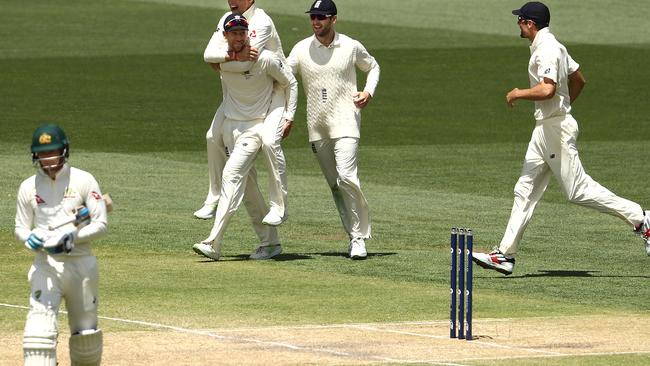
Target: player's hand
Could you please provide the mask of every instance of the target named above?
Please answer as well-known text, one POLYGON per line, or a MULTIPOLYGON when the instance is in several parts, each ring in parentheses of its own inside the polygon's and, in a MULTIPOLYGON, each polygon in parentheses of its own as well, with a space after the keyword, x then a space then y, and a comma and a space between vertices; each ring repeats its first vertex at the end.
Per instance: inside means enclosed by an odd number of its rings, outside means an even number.
POLYGON ((91 219, 89 209, 85 206, 80 206, 75 209, 74 214, 75 212, 75 223, 73 224, 79 228, 84 226, 90 223, 91 219))
POLYGON ((507 105, 511 108, 514 107, 514 102, 518 99, 518 95, 519 90, 518 88, 514 88, 509 92, 507 93, 506 98, 507 105))
POLYGON ((259 51, 255 48, 250 46, 246 46, 244 49, 236 54, 236 60, 239 61, 252 61, 254 62, 258 60, 259 55, 259 51))
POLYGON ((64 253, 69 254, 74 247, 74 243, 75 231, 67 231, 63 232, 56 232, 49 238, 44 242, 43 247, 49 254, 57 254, 64 253))
POLYGON ((46 239, 47 239, 46 232, 40 229, 34 229, 30 234, 27 240, 24 244, 27 248, 33 251, 37 251, 41 249, 46 239))
POLYGON ((285 119, 282 133, 282 139, 284 139, 289 136, 292 126, 292 121, 287 119, 285 119))
POLYGON ((362 92, 358 92, 353 95, 353 101, 356 107, 360 109, 362 109, 367 106, 367 105, 372 97, 368 92, 364 91, 362 92))

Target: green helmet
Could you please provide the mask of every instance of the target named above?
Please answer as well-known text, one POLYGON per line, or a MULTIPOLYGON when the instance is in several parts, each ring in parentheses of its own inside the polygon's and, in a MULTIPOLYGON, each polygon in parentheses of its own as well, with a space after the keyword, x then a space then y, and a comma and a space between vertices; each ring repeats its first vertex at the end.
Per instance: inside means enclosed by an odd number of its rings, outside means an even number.
POLYGON ((42 152, 53 151, 63 149, 63 155, 66 159, 69 155, 69 142, 62 128, 55 124, 45 124, 38 127, 33 134, 31 149, 33 159, 35 160, 37 153, 42 152))

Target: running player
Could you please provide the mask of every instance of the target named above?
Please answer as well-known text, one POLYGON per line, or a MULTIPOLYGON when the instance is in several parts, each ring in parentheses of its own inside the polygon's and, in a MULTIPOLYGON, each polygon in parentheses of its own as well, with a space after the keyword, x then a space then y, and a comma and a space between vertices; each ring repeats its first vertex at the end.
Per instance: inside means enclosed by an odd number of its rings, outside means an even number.
POLYGON ((482 267, 495 270, 507 275, 512 273, 519 244, 529 221, 552 176, 556 178, 565 196, 570 202, 616 216, 629 223, 644 240, 646 253, 650 256, 650 212, 644 210, 636 203, 617 196, 591 178, 585 171, 579 158, 576 142, 578 134, 578 124, 570 113, 572 106, 585 84, 585 80, 577 64, 549 30, 550 11, 542 2, 530 2, 511 12, 516 15, 521 37, 531 41, 531 55, 528 68, 530 89, 514 89, 506 94, 506 104, 511 107, 520 99, 535 101, 535 125, 525 158, 521 175, 515 187, 515 198, 510 218, 500 245, 491 253, 474 252, 474 261, 482 267))

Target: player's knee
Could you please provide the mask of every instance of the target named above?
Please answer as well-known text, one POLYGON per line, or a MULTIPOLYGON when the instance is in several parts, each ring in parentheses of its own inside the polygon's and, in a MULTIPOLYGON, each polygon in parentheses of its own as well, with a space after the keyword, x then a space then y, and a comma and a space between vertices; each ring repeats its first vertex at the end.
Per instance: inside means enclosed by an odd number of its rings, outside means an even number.
POLYGON ((343 189, 347 189, 351 188, 356 189, 360 189, 360 185, 359 181, 357 177, 353 175, 348 175, 344 174, 339 176, 337 180, 338 186, 342 188, 343 189))
POLYGON ((234 185, 238 185, 242 184, 244 178, 241 173, 235 170, 226 168, 222 173, 222 182, 224 183, 228 183, 234 185))
POLYGON ((98 329, 90 329, 77 332, 71 336, 69 342, 69 348, 71 363, 72 366, 95 366, 100 365, 102 356, 103 344, 103 338, 102 331, 98 329))
POLYGON ((56 313, 50 309, 30 310, 27 319, 23 339, 24 360, 26 366, 56 365, 56 351, 58 332, 56 313))

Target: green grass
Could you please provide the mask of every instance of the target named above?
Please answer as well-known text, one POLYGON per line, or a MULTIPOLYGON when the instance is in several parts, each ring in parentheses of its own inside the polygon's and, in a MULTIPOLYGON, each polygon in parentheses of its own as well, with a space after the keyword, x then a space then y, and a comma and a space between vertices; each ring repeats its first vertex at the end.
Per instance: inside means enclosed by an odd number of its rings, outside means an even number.
MULTIPOLYGON (((532 104, 523 102, 508 111, 503 100, 508 89, 526 86, 527 42, 520 38, 509 13, 519 2, 427 2, 428 6, 412 0, 398 6, 416 10, 413 23, 396 26, 386 12, 393 14, 397 3, 375 0, 376 10, 369 11, 368 1, 341 1, 338 29, 362 41, 381 64, 382 74, 376 97, 363 115, 359 174, 371 208, 374 240, 368 242, 369 260, 354 263, 344 257, 347 245, 328 189, 309 148, 304 125, 304 95, 300 101, 296 127, 284 145, 289 164, 290 220, 279 229, 286 251, 278 260, 259 263, 243 260, 254 247, 254 235, 244 211, 238 213, 227 232, 223 263, 205 262, 191 252, 190 245, 208 234, 212 222, 193 220, 190 213, 201 204, 207 183, 204 135, 221 96, 218 78, 202 61, 202 52, 223 6, 204 1, 39 1, 29 2, 1 0, 0 31, 13 36, 0 38, 0 156, 0 265, 3 281, 0 303, 27 304, 26 274, 32 256, 12 239, 16 192, 20 181, 33 173, 28 152, 31 131, 42 121, 59 121, 72 139, 72 164, 92 172, 115 200, 116 210, 110 216, 110 234, 95 245, 101 271, 101 315, 192 327, 261 325, 444 320, 448 311, 448 228, 468 224, 475 230, 478 249, 489 249, 500 240, 512 203, 512 194, 532 127, 532 104), (485 24, 477 24, 478 15, 467 10, 478 5, 485 11, 485 24), (201 319, 191 315, 205 308, 215 309, 201 319)), ((476 273, 475 318, 608 314, 650 314, 650 270, 640 242, 620 220, 566 203, 556 185, 552 183, 526 232, 515 272, 510 278, 480 270, 476 273)), ((550 2, 557 28, 589 82, 573 111, 582 129, 579 143, 581 158, 589 174, 616 193, 648 206, 650 194, 642 162, 646 158, 650 69, 641 67, 650 56, 649 36, 620 25, 627 6, 595 1, 550 2), (584 25, 605 10, 613 17, 601 26, 606 32, 584 25)), ((293 1, 258 1, 272 14, 287 53, 295 42, 309 35, 308 23, 293 1)), ((646 364, 648 356, 626 355, 551 359, 507 360, 512 365, 646 364)), ((24 310, 0 308, 0 333, 23 328, 24 310)), ((138 327, 104 322, 108 331, 130 330, 138 327)), ((645 2, 636 1, 635 6, 650 10, 645 2)), ((500 362, 471 362, 475 365, 492 365, 500 362)))

